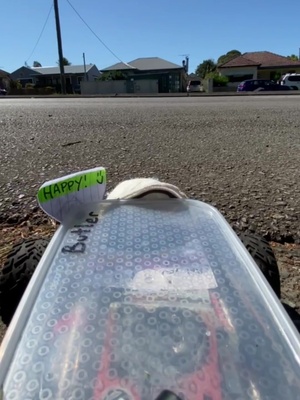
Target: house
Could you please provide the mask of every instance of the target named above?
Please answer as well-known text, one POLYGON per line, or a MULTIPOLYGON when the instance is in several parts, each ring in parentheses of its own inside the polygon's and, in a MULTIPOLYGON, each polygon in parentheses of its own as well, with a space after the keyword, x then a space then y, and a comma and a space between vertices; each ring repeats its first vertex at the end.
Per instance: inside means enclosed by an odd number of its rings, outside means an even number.
POLYGON ((10 86, 10 77, 9 73, 5 71, 0 69, 0 89, 4 89, 8 90, 10 86))
MULTIPOLYGON (((57 91, 60 91, 60 85, 61 81, 60 74, 60 67, 28 67, 24 66, 11 73, 11 78, 21 83, 24 88, 28 82, 40 87, 44 87, 48 86, 55 87, 57 91)), ((71 65, 64 67, 65 77, 67 92, 72 93, 76 90, 81 81, 85 80, 85 70, 84 65, 71 65)), ((100 73, 95 64, 86 65, 86 81, 93 81, 99 77, 100 73)))
POLYGON ((229 77, 229 85, 236 86, 242 81, 248 79, 264 79, 279 80, 282 75, 286 73, 300 73, 300 61, 293 61, 286 57, 267 51, 262 51, 258 52, 247 52, 234 58, 218 67, 220 74, 229 77))
POLYGON ((194 73, 190 73, 192 74, 187 75, 187 79, 190 80, 199 80, 199 76, 194 73))
POLYGON ((148 57, 146 58, 139 58, 127 63, 120 62, 100 71, 104 74, 111 75, 118 73, 126 82, 126 93, 147 92, 170 93, 185 91, 184 85, 185 87, 186 66, 184 61, 182 65, 178 65, 158 57, 148 57))

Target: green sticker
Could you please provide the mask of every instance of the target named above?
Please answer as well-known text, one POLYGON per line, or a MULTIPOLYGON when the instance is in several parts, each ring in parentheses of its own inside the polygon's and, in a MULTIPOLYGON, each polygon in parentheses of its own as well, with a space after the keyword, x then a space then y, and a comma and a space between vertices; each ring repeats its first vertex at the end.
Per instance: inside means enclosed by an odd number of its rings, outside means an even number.
POLYGON ((101 169, 103 170, 92 171, 81 174, 75 174, 67 179, 54 181, 48 185, 42 186, 38 193, 38 199, 40 203, 44 203, 57 198, 97 185, 106 185, 106 169, 101 169))

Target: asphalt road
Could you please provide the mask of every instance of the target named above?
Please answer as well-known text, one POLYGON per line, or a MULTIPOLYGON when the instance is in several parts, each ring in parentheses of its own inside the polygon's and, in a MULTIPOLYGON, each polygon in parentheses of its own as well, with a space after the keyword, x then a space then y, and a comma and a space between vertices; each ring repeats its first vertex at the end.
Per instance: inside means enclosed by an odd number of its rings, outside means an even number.
POLYGON ((143 176, 160 178, 179 186, 191 196, 211 203, 218 207, 228 220, 237 228, 254 230, 278 241, 300 241, 299 223, 300 209, 300 98, 296 96, 280 96, 230 97, 135 98, 125 99, 112 98, 56 99, 14 99, 4 98, 0 100, 0 138, 1 142, 0 163, 0 222, 16 223, 36 212, 35 195, 39 186, 46 180, 76 171, 97 166, 104 166, 108 169, 109 189, 123 179, 143 176))

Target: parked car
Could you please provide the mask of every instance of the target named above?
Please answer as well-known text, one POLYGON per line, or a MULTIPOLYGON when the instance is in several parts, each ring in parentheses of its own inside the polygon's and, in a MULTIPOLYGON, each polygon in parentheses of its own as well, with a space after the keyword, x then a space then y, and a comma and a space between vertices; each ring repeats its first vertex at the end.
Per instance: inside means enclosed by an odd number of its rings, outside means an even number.
POLYGON ((3 88, 0 88, 0 95, 7 95, 7 90, 3 88))
POLYGON ((263 80, 253 79, 251 80, 246 80, 242 82, 238 85, 237 92, 261 91, 280 91, 287 90, 285 91, 292 90, 290 86, 278 84, 276 82, 269 80, 263 80))
POLYGON ((187 92, 200 92, 202 91, 202 87, 201 82, 200 80, 192 80, 188 82, 187 88, 187 92))
POLYGON ((285 74, 282 78, 280 84, 283 85, 287 85, 291 87, 295 90, 300 90, 300 74, 293 73, 291 74, 285 74))

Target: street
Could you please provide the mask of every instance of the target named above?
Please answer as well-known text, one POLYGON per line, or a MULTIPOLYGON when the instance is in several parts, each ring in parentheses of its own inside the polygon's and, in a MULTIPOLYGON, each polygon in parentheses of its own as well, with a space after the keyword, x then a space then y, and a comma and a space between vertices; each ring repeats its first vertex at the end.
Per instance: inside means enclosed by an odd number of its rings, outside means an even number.
POLYGON ((214 204, 232 224, 242 229, 254 230, 278 241, 299 241, 300 184, 299 173, 300 151, 300 117, 298 96, 272 96, 252 97, 182 98, 140 98, 120 99, 116 98, 50 99, 39 98, 25 99, 0 99, 0 134, 2 150, 0 154, 0 221, 4 222, 8 217, 36 209, 35 197, 38 187, 46 180, 76 171, 97 166, 104 166, 108 169, 109 189, 123 179, 143 176, 156 177, 179 186, 191 197, 214 204))

